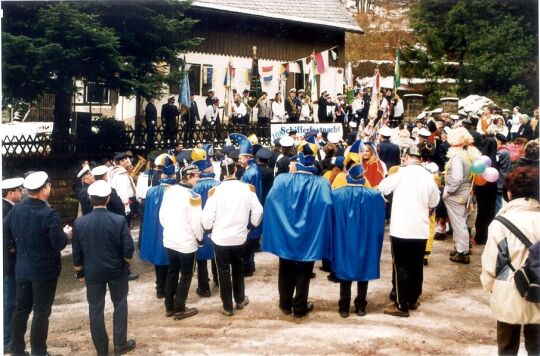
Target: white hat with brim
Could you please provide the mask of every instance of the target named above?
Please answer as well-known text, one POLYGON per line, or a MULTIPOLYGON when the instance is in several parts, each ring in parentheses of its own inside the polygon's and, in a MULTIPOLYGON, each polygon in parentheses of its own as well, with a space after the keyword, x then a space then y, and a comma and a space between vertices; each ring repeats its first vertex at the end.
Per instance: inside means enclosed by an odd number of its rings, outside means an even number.
POLYGON ((91 173, 89 166, 85 166, 78 172, 77 177, 77 178, 81 178, 86 175, 86 174, 91 173))
POLYGON ((109 196, 111 193, 111 187, 109 183, 100 179, 89 186, 87 191, 89 196, 105 197, 109 196))
POLYGON ((422 128, 418 131, 418 135, 426 137, 430 137, 431 136, 431 132, 428 130, 424 128, 422 128))
POLYGON ((1 189, 4 190, 14 189, 23 185, 24 179, 25 178, 9 178, 11 179, 6 179, 0 182, 1 189))
POLYGON ((42 187, 46 182, 48 178, 48 176, 46 172, 42 171, 38 171, 30 174, 24 179, 23 186, 27 189, 31 190, 35 190, 42 187))
POLYGON ((283 147, 292 147, 294 144, 294 139, 290 136, 285 136, 280 139, 280 145, 283 147))
POLYGON ((104 175, 109 171, 109 167, 105 165, 100 165, 102 166, 98 166, 92 169, 91 172, 94 176, 100 176, 104 175))
POLYGON ((358 127, 357 126, 357 123, 353 121, 349 122, 349 127, 354 128, 358 127))
POLYGON ((380 135, 386 137, 390 137, 394 134, 393 133, 392 129, 387 126, 383 126, 379 131, 380 135))

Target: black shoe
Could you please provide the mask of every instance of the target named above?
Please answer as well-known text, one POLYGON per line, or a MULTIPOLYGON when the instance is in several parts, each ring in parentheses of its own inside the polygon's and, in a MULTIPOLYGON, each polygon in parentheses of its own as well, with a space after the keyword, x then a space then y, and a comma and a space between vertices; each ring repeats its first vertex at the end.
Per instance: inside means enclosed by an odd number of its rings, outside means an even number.
POLYGON ((320 270, 326 272, 331 272, 331 271, 328 267, 324 266, 322 266, 321 265, 320 270))
POLYGON ((342 311, 339 311, 339 313, 342 318, 346 318, 349 317, 349 311, 344 310, 340 310, 342 311))
POLYGON ((356 312, 357 316, 365 316, 366 314, 366 313, 365 309, 357 309, 356 312))
POLYGON ((418 301, 412 304, 409 304, 409 309, 412 310, 417 310, 420 305, 420 304, 418 301))
POLYGON ((316 278, 316 273, 314 272, 312 272, 310 278, 311 279, 312 279, 316 278))
POLYGON ((314 307, 314 304, 311 302, 307 302, 307 303, 305 311, 298 313, 295 312, 294 315, 295 318, 298 318, 303 317, 309 313, 313 311, 314 307))
POLYGON ((161 299, 165 298, 166 294, 165 296, 165 293, 161 292, 156 292, 156 297, 157 299, 161 299))
POLYGON ((166 311, 166 312, 165 316, 168 317, 172 317, 174 315, 174 311, 166 311))
POLYGON ((254 273, 253 271, 245 271, 244 273, 243 271, 243 276, 246 277, 252 277, 254 273))
POLYGON ((179 320, 193 316, 197 314, 198 312, 199 311, 195 308, 185 308, 185 310, 180 312, 175 312, 174 315, 174 320, 179 320))
POLYGON ((287 308, 281 305, 279 305, 280 310, 285 314, 288 315, 292 314, 292 309, 290 308, 291 307, 287 308))
MULTIPOLYGON (((135 273, 130 273, 128 276, 128 281, 132 281, 137 279, 139 278, 139 274, 135 273)), ((135 340, 131 340, 129 341, 133 341, 135 340)))
POLYGON ((237 309, 242 309, 249 304, 249 300, 247 296, 245 296, 243 301, 241 303, 237 303, 236 306, 237 309))
POLYGON ((446 238, 446 234, 438 233, 436 233, 434 237, 435 240, 445 240, 446 238))
POLYGON ((135 340, 131 339, 132 340, 129 340, 124 344, 120 346, 115 346, 114 349, 114 354, 117 355, 121 355, 126 353, 136 348, 136 344, 135 340))
POLYGON ((222 314, 228 317, 234 316, 233 315, 233 311, 228 311, 223 308, 220 311, 222 314))
POLYGON ((334 283, 338 283, 340 282, 335 276, 333 273, 330 273, 327 277, 328 281, 330 281, 334 283))
POLYGON ((404 311, 398 308, 398 306, 394 303, 392 303, 383 310, 384 314, 401 317, 409 317, 410 315, 408 311, 404 311))
POLYGON ((393 301, 396 301, 397 299, 397 295, 395 290, 393 288, 389 295, 389 299, 393 301))
POLYGON ((196 290, 197 295, 199 295, 201 297, 206 298, 211 297, 211 293, 210 290, 208 290, 204 291, 198 288, 196 290))
POLYGON ((469 264, 470 262, 470 258, 468 253, 457 253, 454 255, 450 256, 450 260, 453 262, 464 264, 469 264))
POLYGON ((426 258, 424 258, 423 263, 424 266, 428 266, 428 259, 426 258))
MULTIPOLYGON (((459 255, 458 251, 454 249, 453 251, 449 253, 449 256, 452 257, 457 255, 458 253, 459 255)), ((464 252, 460 254, 468 256, 470 255, 470 252, 464 252)))

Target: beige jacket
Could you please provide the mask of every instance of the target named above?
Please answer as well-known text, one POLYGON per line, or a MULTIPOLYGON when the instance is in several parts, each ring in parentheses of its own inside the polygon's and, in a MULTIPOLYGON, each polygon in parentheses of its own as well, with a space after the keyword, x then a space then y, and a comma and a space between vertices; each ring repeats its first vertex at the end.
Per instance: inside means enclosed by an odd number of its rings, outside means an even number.
MULTIPOLYGON (((494 221, 489 225, 488 240, 482 255, 482 268, 481 281, 485 290, 491 292, 491 310, 497 320, 512 324, 540 324, 540 303, 527 302, 519 293, 515 285, 511 269, 501 260, 506 253, 509 257, 513 267, 517 269, 523 265, 528 255, 528 250, 519 239, 512 234, 500 221, 494 221)), ((537 200, 520 198, 511 201, 499 211, 498 215, 504 216, 523 232, 533 244, 540 239, 540 204, 537 200)))

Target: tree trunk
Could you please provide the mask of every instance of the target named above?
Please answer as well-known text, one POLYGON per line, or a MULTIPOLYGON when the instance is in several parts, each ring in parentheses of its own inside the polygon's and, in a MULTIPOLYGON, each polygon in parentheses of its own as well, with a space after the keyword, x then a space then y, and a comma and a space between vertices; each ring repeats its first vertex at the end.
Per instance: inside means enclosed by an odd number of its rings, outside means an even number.
POLYGON ((54 123, 52 135, 52 143, 51 147, 53 155, 64 155, 68 152, 69 132, 71 117, 71 107, 72 93, 70 89, 72 85, 71 80, 64 80, 63 85, 59 85, 60 89, 55 92, 54 119, 54 123))

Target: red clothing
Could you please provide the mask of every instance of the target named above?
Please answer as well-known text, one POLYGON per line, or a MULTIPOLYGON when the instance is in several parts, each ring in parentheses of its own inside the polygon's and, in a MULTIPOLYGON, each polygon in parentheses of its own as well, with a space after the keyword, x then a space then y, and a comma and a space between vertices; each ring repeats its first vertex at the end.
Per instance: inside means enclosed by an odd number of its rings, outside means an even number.
POLYGON ((379 184, 384 178, 384 169, 380 160, 379 159, 375 159, 370 161, 364 161, 363 163, 365 172, 364 176, 370 183, 371 187, 376 188, 379 184))

